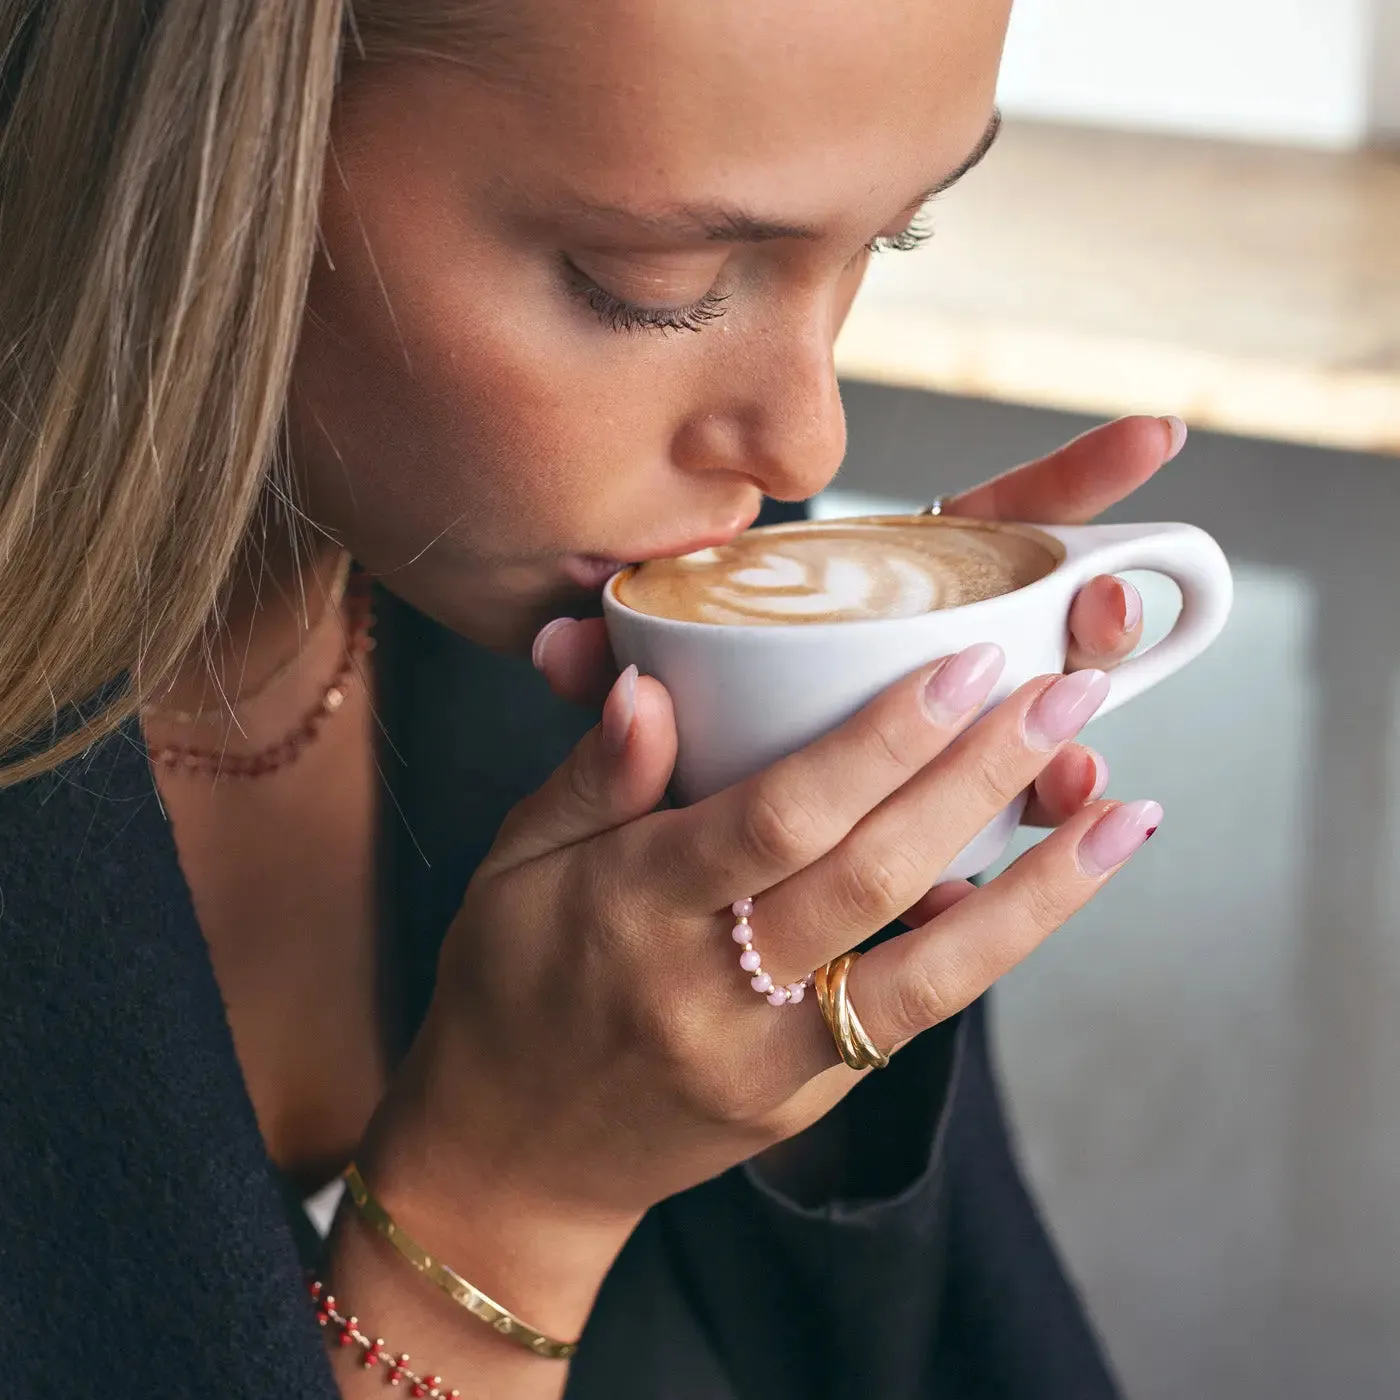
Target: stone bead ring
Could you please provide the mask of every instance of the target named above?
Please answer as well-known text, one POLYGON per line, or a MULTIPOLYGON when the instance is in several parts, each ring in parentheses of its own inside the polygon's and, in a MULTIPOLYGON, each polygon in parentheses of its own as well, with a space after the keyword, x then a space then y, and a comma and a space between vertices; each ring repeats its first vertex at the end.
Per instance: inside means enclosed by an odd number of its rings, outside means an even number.
POLYGON ((766 997, 769 1004, 775 1007, 800 1004, 812 979, 811 973, 800 981, 781 986, 775 984, 771 976, 763 970, 761 955, 752 940, 753 930, 749 921, 754 909, 754 899, 744 898, 733 903, 731 911, 735 921, 732 931, 732 940, 742 948, 739 960, 740 969, 751 976, 750 985, 755 992, 766 997))

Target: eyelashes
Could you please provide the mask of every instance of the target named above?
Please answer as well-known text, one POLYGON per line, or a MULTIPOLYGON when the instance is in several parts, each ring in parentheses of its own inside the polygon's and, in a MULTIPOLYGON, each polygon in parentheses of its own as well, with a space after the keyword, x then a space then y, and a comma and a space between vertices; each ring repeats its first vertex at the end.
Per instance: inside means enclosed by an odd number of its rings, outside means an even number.
POLYGON ((626 333, 649 330, 660 331, 696 332, 725 313, 728 296, 712 290, 687 306, 679 308, 648 308, 629 303, 604 289, 566 259, 565 263, 570 289, 598 318, 604 325, 615 332, 626 333))
MULTIPOLYGON (((687 306, 679 308, 649 308, 630 303, 607 291, 575 265, 566 256, 563 260, 567 285, 572 294, 582 301, 608 329, 618 333, 648 331, 696 333, 725 314, 730 296, 712 289, 687 306)), ((929 241, 935 233, 927 211, 921 211, 908 226, 898 234, 875 237, 862 250, 872 254, 913 251, 929 241)))
POLYGON ((929 241, 935 234, 929 210, 921 210, 906 228, 898 234, 878 237, 870 241, 865 247, 869 252, 876 253, 913 251, 929 241))

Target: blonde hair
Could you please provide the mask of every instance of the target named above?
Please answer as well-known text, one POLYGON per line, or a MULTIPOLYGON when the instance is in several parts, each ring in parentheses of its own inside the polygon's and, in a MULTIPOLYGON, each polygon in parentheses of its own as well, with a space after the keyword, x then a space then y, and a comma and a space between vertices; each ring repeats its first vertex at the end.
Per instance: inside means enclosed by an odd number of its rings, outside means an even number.
POLYGON ((170 678, 217 613, 226 579, 252 525, 275 461, 315 240, 323 163, 342 53, 435 55, 466 35, 469 15, 485 39, 504 7, 480 0, 358 0, 351 15, 347 0, 0 0, 0 709, 0 754, 25 741, 25 755, 0 771, 3 786, 53 767, 117 727, 170 678), (76 726, 57 721, 121 675, 128 683, 76 726))

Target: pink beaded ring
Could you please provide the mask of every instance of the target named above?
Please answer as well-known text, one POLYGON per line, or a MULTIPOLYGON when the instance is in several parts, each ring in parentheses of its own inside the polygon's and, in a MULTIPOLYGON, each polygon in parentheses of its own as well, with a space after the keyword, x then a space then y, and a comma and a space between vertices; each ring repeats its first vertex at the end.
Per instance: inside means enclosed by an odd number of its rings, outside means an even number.
POLYGON ((799 981, 782 986, 775 984, 771 976, 762 970, 762 958, 752 939, 753 931, 749 921, 754 909, 754 899, 744 897, 733 904, 731 910, 735 920, 731 935, 734 942, 743 948, 738 962, 743 971, 751 975, 750 985, 755 992, 764 996, 770 1005, 776 1007, 801 1003, 812 980, 811 974, 799 981))

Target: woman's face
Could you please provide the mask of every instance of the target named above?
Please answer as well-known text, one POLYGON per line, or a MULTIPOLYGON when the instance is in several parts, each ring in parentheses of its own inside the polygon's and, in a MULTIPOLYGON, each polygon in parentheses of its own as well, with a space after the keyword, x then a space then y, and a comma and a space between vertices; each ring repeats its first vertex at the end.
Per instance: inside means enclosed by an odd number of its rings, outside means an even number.
POLYGON ((309 513, 404 598, 458 631, 490 645, 523 649, 544 620, 584 607, 616 562, 673 554, 727 539, 753 521, 763 495, 798 500, 819 491, 838 469, 846 443, 832 348, 873 247, 905 241, 926 194, 950 180, 985 144, 1010 0, 519 0, 510 35, 487 75, 445 61, 360 67, 346 80, 328 159, 322 221, 324 253, 314 270, 291 404, 292 441, 309 513))

